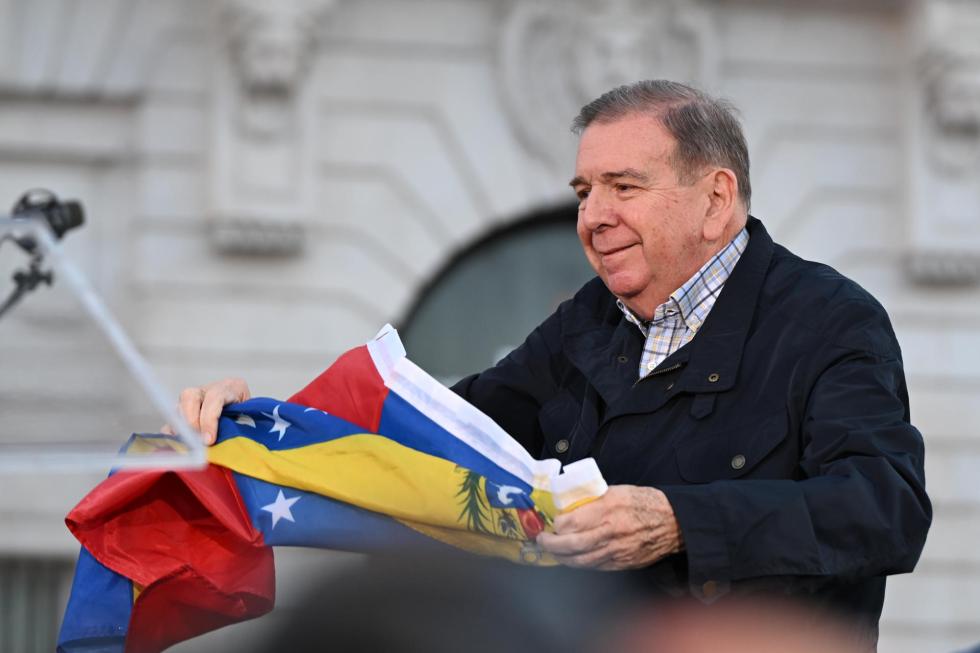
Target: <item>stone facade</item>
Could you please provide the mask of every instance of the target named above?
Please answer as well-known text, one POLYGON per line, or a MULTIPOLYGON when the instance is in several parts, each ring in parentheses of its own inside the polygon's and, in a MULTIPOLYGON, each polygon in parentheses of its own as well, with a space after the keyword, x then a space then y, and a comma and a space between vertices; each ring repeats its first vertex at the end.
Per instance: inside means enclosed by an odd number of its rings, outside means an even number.
MULTIPOLYGON (((742 111, 753 163, 754 210, 781 243, 808 258, 826 261, 869 288, 889 310, 905 353, 914 420, 927 438, 927 474, 937 518, 918 571, 890 581, 882 627, 881 651, 951 651, 980 641, 980 547, 980 415, 980 128, 980 15, 971 2, 946 0, 844 2, 517 0, 297 0, 277 2, 167 0, 0 0, 0 199, 40 184, 83 200, 92 219, 65 243, 171 389, 232 374, 250 379, 256 394, 285 396, 387 321, 397 323, 442 264, 478 237, 540 209, 567 203, 575 140, 565 127, 581 102, 612 84, 635 77, 677 76, 732 99, 742 111)), ((100 414, 125 397, 87 347, 62 329, 55 309, 46 324, 57 348, 2 338, 4 410, 31 425, 8 400, 19 388, 14 368, 36 364, 42 381, 64 396, 48 417, 69 416, 96 431, 100 414)), ((0 553, 72 557, 76 547, 59 519, 99 475, 47 478, 0 477, 0 553)), ((37 332, 17 314, 0 331, 37 332)), ((178 650, 208 650, 205 641, 178 650)), ((211 637, 236 637, 234 628, 211 637)))

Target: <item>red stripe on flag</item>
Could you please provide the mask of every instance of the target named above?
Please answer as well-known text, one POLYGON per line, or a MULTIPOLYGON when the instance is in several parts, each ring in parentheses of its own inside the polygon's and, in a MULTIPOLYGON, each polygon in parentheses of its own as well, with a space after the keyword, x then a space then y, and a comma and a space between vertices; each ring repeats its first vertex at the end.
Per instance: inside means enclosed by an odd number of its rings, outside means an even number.
POLYGON ((373 433, 377 432, 380 423, 384 402, 389 391, 377 370, 366 346, 360 346, 341 355, 334 363, 303 389, 288 399, 289 402, 320 409, 363 428, 373 433))
POLYGON ((134 607, 127 635, 126 651, 155 652, 213 629, 267 613, 274 605, 274 567, 272 550, 264 545, 261 533, 254 528, 242 502, 229 469, 209 465, 204 471, 189 472, 142 471, 118 473, 103 481, 67 516, 66 523, 75 536, 102 564, 145 587, 134 607))

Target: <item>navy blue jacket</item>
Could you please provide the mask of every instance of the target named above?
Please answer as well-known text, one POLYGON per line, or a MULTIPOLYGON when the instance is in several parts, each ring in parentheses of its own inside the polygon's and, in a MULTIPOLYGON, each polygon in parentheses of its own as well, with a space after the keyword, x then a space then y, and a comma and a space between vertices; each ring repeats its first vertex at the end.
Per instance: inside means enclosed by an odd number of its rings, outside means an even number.
POLYGON ((636 378, 644 338, 636 326, 627 322, 600 278, 593 279, 528 336, 526 342, 491 369, 462 380, 454 389, 488 414, 537 457, 556 457, 567 463, 593 455, 609 484, 656 486, 668 496, 683 533, 686 550, 640 571, 645 581, 667 592, 690 591, 702 597, 731 590, 763 588, 807 595, 877 623, 884 596, 884 575, 911 571, 920 555, 931 519, 931 506, 925 491, 922 435, 911 425, 900 350, 885 310, 870 294, 829 267, 803 260, 773 242, 759 220, 749 219, 750 242, 697 336, 641 381, 636 378))

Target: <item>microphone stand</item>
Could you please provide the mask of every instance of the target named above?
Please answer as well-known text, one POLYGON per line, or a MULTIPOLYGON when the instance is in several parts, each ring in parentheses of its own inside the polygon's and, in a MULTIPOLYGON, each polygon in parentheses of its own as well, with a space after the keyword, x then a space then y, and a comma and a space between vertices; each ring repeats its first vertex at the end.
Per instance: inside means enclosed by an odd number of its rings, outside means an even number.
MULTIPOLYGON (((45 254, 95 323, 105 335, 131 375, 138 383, 158 412, 172 425, 187 449, 187 453, 136 458, 119 455, 114 459, 117 465, 133 468, 141 467, 200 468, 206 464, 206 453, 199 434, 195 432, 180 414, 156 377, 154 372, 80 270, 70 261, 57 241, 56 234, 45 220, 35 217, 0 216, 0 244, 11 239, 32 255, 30 268, 15 273, 14 277, 17 287, 0 308, 0 316, 25 294, 42 283, 52 284, 53 272, 40 270, 45 254)), ((78 456, 55 458, 50 464, 58 468, 85 468, 85 461, 78 456)), ((12 467, 0 455, 0 472, 12 467)))
MULTIPOLYGON (((16 304, 25 295, 43 283, 51 287, 53 280, 53 272, 40 270, 43 259, 43 254, 33 253, 28 269, 15 271, 12 277, 16 287, 0 305, 0 318, 16 304)), ((0 245, 6 239, 0 239, 0 245)))

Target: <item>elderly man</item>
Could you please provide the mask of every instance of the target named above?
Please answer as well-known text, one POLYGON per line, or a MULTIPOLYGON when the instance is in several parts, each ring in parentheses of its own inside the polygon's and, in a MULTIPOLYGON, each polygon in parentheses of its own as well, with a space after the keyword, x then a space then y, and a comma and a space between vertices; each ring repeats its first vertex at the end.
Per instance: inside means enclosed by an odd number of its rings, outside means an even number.
MULTIPOLYGON (((579 200, 578 231, 586 256, 598 275, 529 335, 526 342, 491 369, 462 380, 454 389, 488 414, 534 454, 569 462, 594 455, 611 488, 602 498, 556 518, 554 532, 541 534, 537 542, 569 566, 635 571, 645 582, 669 594, 691 593, 709 601, 730 591, 778 591, 802 595, 878 623, 887 574, 910 571, 918 559, 932 515, 924 485, 922 437, 911 424, 900 350, 884 308, 862 288, 825 265, 805 261, 773 242, 762 223, 748 215, 750 196, 748 152, 741 129, 728 105, 689 87, 668 81, 645 81, 614 89, 583 108, 574 124, 581 137, 572 186, 579 200)), ((192 424, 211 434, 222 405, 249 395, 242 381, 231 380, 183 392, 181 405, 192 424)))

